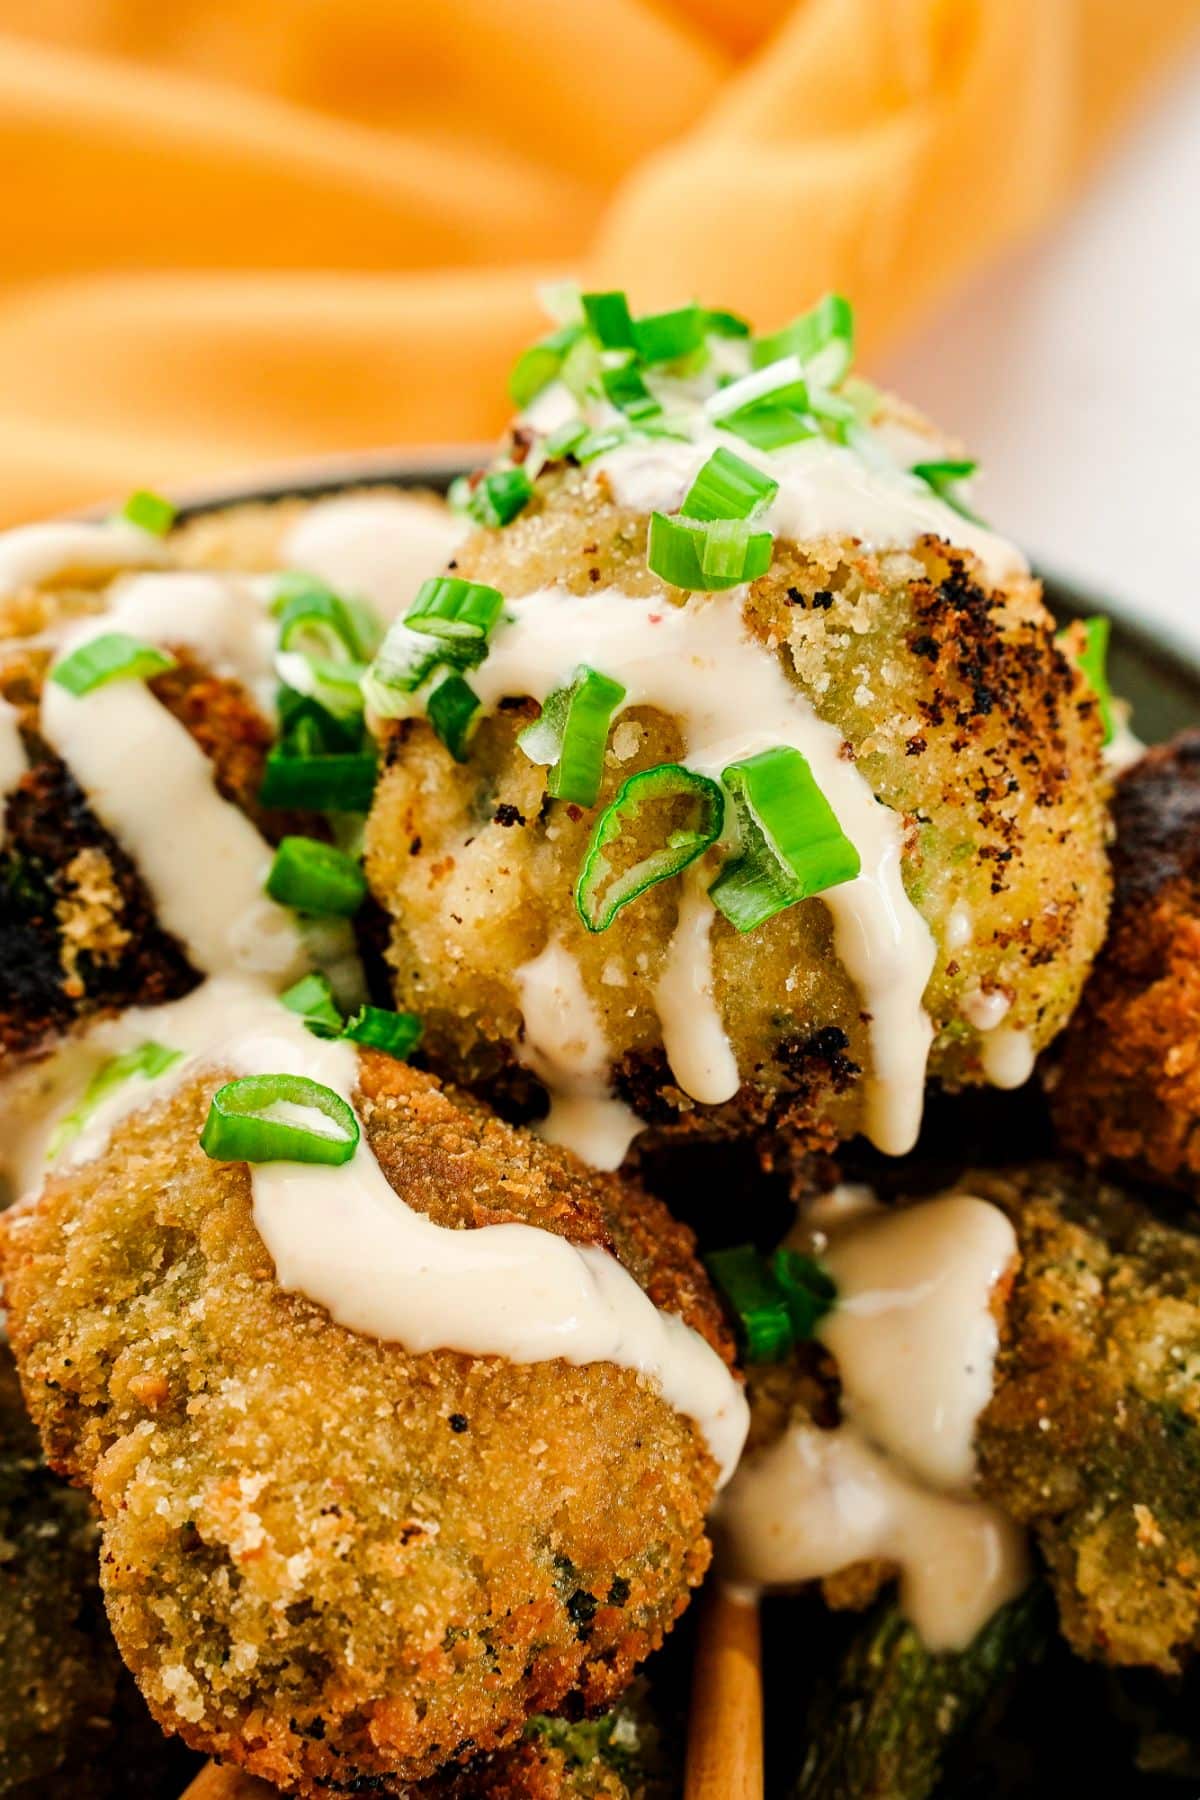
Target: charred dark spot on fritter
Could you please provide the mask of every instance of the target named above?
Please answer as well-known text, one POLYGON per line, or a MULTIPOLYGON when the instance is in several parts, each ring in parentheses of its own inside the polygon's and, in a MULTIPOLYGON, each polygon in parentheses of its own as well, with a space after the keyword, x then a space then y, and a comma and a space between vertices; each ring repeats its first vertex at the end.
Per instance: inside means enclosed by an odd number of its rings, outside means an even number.
POLYGON ((73 777, 57 758, 46 756, 29 769, 7 801, 5 843, 0 859, 0 1047, 24 1054, 90 1011, 139 1004, 153 1005, 183 996, 199 982, 181 945, 158 925, 149 895, 133 862, 99 823, 73 777), (104 871, 106 893, 104 919, 113 926, 106 948, 82 935, 72 946, 70 977, 64 959, 64 918, 71 913, 73 888, 71 872, 82 852, 93 852, 104 871))
POLYGON ((793 1036, 783 1039, 775 1049, 775 1057, 799 1089, 811 1092, 815 1083, 829 1086, 835 1094, 843 1094, 861 1073, 861 1067, 846 1055, 850 1040, 840 1027, 826 1026, 806 1037, 793 1036))
POLYGON ((498 805, 493 814, 493 822, 503 827, 508 828, 515 826, 525 826, 527 822, 526 818, 514 804, 503 802, 498 805))

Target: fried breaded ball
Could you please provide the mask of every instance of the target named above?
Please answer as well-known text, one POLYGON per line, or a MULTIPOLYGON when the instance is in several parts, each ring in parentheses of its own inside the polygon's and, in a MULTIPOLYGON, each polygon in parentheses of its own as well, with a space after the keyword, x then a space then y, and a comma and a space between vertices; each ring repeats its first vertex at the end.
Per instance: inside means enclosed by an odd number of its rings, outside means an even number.
POLYGON ((1196 1190, 1200 1182, 1200 731, 1192 731, 1150 751, 1119 779, 1115 797, 1114 900, 1109 933, 1049 1077, 1055 1123, 1065 1145, 1092 1163, 1120 1162, 1145 1175, 1196 1190))
MULTIPOLYGON (((6 797, 0 845, 0 1065, 48 1048, 58 1035, 95 1014, 180 998, 200 980, 180 943, 158 923, 152 896, 132 859, 96 815, 70 771, 38 734, 38 700, 50 658, 44 650, 8 649, 0 641, 0 698, 18 709, 28 768, 6 797)), ((264 810, 257 799, 274 730, 240 682, 211 674, 190 651, 175 648, 176 666, 148 684, 212 762, 214 784, 223 797, 240 808, 273 843, 291 830, 319 836, 323 830, 310 816, 264 810)))
MULTIPOLYGON (((1008 1001, 1007 1022, 1044 1046, 1066 1023, 1104 929, 1108 885, 1096 702, 1057 645, 1036 581, 1021 577, 992 589, 972 555, 928 537, 906 549, 869 554, 856 541, 777 542, 771 571, 750 587, 744 618, 825 720, 835 724, 871 790, 905 819, 905 885, 940 947, 925 999, 937 1032, 929 1070, 949 1084, 982 1080, 982 1037, 968 1016, 980 993, 1008 1001)), ((663 1123, 682 1117, 710 1129, 785 1121, 819 1145, 856 1130, 870 1051, 862 998, 833 951, 829 913, 819 897, 795 905, 744 936, 719 916, 713 928, 714 991, 742 1077, 740 1093, 725 1109, 697 1107, 673 1084, 651 995, 678 912, 680 881, 662 882, 625 909, 606 932, 590 935, 576 914, 572 892, 597 812, 546 800, 546 774, 515 741, 538 708, 517 694, 478 725, 465 763, 457 765, 424 719, 392 723, 367 839, 367 875, 393 920, 391 954, 398 1002, 424 1014, 428 1054, 456 1077, 485 1082, 504 1072, 523 1026, 516 972, 558 934, 576 960, 610 1046, 614 1086, 643 1117, 663 1123)), ((536 499, 504 530, 478 531, 457 554, 454 571, 516 597, 556 582, 578 596, 614 588, 686 603, 646 568, 646 516, 615 504, 602 477, 558 466, 538 479, 536 499)), ((609 741, 600 807, 629 775, 681 754, 677 721, 641 705, 624 712, 609 741)), ((650 849, 631 830, 630 857, 650 849)))
MULTIPOLYGON (((209 1161, 196 1142, 220 1074, 206 1071, 119 1127, 105 1155, 47 1183, 40 1199, 8 1216, 0 1240, 14 1343, 28 1400, 53 1464, 94 1489, 103 1522, 102 1580, 116 1639, 158 1719, 192 1744, 306 1794, 422 1777, 448 1760, 512 1744, 530 1716, 567 1700, 592 1708, 611 1702, 678 1615, 709 1560, 703 1524, 716 1470, 699 1430, 635 1372, 607 1364, 519 1363, 447 1350, 417 1355, 334 1326, 321 1306, 279 1288, 252 1220, 247 1166, 209 1161)), ((724 1327, 686 1231, 632 1184, 597 1175, 382 1054, 363 1054, 358 1104, 372 1148, 398 1194, 441 1224, 460 1228, 517 1220, 614 1251, 658 1305, 680 1314, 729 1357, 724 1327)))
MULTIPOLYGON (((511 1749, 480 1756, 459 1767, 450 1767, 404 1790, 406 1800, 674 1800, 679 1792, 679 1772, 674 1747, 663 1739, 644 1680, 638 1680, 612 1709, 596 1718, 574 1721, 539 1714, 527 1724, 522 1741, 511 1749)), ((252 1776, 224 1769, 215 1779, 211 1800, 269 1800, 278 1791, 252 1776)))
POLYGON ((979 1423, 980 1489, 1011 1515, 1033 1527, 1051 1576, 1065 1636, 1078 1653, 1120 1665, 1145 1665, 1173 1673, 1200 1645, 1200 1237, 1160 1221, 1143 1203, 1113 1187, 1051 1165, 1012 1174, 969 1174, 962 1187, 1002 1207, 1016 1227, 1021 1263, 1005 1309, 994 1396, 979 1423))

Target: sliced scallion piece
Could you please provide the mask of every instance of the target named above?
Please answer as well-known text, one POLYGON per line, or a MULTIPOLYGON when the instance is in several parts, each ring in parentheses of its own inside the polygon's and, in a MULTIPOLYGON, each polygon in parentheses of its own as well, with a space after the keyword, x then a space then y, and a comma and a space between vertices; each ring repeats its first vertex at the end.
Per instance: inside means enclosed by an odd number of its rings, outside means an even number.
POLYGON ((419 715, 423 708, 416 695, 440 664, 450 662, 463 666, 481 660, 486 653, 486 640, 461 639, 453 644, 413 630, 402 620, 397 620, 390 627, 379 651, 362 679, 361 690, 366 705, 379 717, 410 717, 419 715))
POLYGON ((682 504, 681 511, 688 518, 704 521, 749 519, 768 505, 778 491, 778 482, 722 446, 712 454, 697 474, 682 504))
POLYGON ((526 506, 534 491, 533 484, 526 469, 522 465, 488 472, 470 492, 465 508, 469 516, 485 526, 502 527, 511 522, 526 506))
POLYGON ((755 1364, 778 1362, 787 1357, 793 1347, 794 1339, 787 1297, 754 1245, 747 1244, 712 1252, 704 1258, 710 1276, 725 1300, 732 1318, 738 1343, 745 1361, 755 1364))
POLYGON ((171 531, 177 516, 177 510, 169 500, 149 490, 138 490, 131 494, 121 508, 120 517, 144 531, 156 536, 165 537, 171 531))
POLYGON ((422 1023, 417 1015, 364 1005, 346 1022, 342 1036, 359 1044, 382 1051, 400 1060, 405 1060, 417 1046, 422 1036, 422 1023))
POLYGON ((764 451, 773 451, 817 435, 817 426, 811 415, 788 407, 765 402, 741 408, 715 421, 719 428, 735 434, 754 447, 764 451))
POLYGON ((697 304, 670 311, 644 316, 634 321, 633 328, 634 341, 640 360, 645 364, 673 362, 689 356, 703 345, 707 330, 711 328, 708 315, 697 304))
POLYGON ((340 655, 362 662, 368 661, 380 643, 383 628, 374 612, 363 603, 340 596, 321 581, 296 570, 283 573, 275 583, 270 609, 280 622, 280 647, 285 650, 296 648, 336 659, 340 655))
POLYGON ((354 1157, 360 1135, 357 1117, 348 1103, 328 1087, 304 1076, 280 1073, 244 1077, 225 1084, 215 1093, 199 1141, 204 1152, 213 1160, 258 1162, 289 1161, 340 1166, 354 1157), (314 1117, 311 1126, 295 1118, 296 1108, 314 1117))
POLYGON ((369 750, 351 753, 304 753, 285 740, 273 748, 268 755, 259 800, 265 807, 337 812, 365 812, 369 809, 378 774, 378 758, 369 750))
POLYGON ((706 333, 717 336, 745 338, 750 335, 750 324, 744 317, 727 310, 706 309, 704 315, 706 333))
POLYGON ((519 410, 527 407, 543 389, 560 376, 565 358, 583 334, 583 326, 577 323, 569 323, 552 333, 524 351, 509 375, 509 394, 519 410))
POLYGON ((974 523, 983 523, 958 495, 958 484, 974 475, 978 466, 975 461, 968 459, 943 459, 912 464, 911 473, 921 479, 945 502, 962 516, 974 523))
MULTIPOLYGON (((1084 648, 1076 659, 1077 665, 1095 694, 1103 728, 1103 743, 1106 747, 1112 740, 1114 733, 1114 722, 1111 691, 1106 666, 1111 624, 1107 616, 1093 615, 1079 622, 1084 634, 1084 648)), ((1070 636, 1064 631, 1058 638, 1060 644, 1070 636)))
POLYGON ((595 822, 575 887, 575 903, 587 930, 598 933, 608 928, 620 910, 651 887, 678 874, 706 850, 720 834, 724 818, 724 798, 717 782, 677 764, 666 764, 631 775, 595 822), (660 846, 620 873, 614 865, 623 838, 644 839, 644 816, 647 806, 677 807, 681 801, 687 808, 685 822, 665 831, 660 846))
POLYGON ((364 708, 362 684, 368 667, 359 661, 333 659, 301 651, 281 650, 276 655, 276 670, 282 682, 296 692, 305 696, 328 713, 346 721, 357 720, 364 708))
POLYGON ((466 681, 456 672, 450 672, 430 691, 426 704, 426 713, 434 732, 456 761, 465 761, 468 730, 480 703, 477 696, 466 681))
POLYGON ((849 370, 853 359, 854 335, 853 308, 844 297, 830 292, 813 308, 776 333, 755 339, 751 346, 751 361, 757 369, 790 355, 797 356, 812 381, 826 387, 836 386, 849 370))
POLYGON ((544 460, 550 462, 571 455, 583 439, 587 437, 589 429, 583 419, 574 419, 557 428, 542 441, 541 449, 544 460))
POLYGON ((809 404, 808 384, 798 357, 788 356, 719 387, 706 403, 705 411, 714 422, 721 424, 730 416, 745 409, 769 404, 805 413, 809 404))
POLYGON ((317 917, 352 917, 366 896, 365 877, 356 861, 333 846, 310 838, 287 836, 280 842, 266 880, 266 892, 278 902, 317 917))
POLYGON ((770 1271, 786 1300, 794 1339, 798 1342, 811 1339, 819 1322, 832 1308, 836 1300, 837 1289, 832 1277, 816 1260, 789 1247, 783 1246, 775 1251, 770 1261, 770 1271))
POLYGON ((740 852, 727 863, 708 890, 715 905, 739 932, 748 932, 799 901, 856 877, 862 869, 859 854, 843 831, 801 752, 787 746, 778 746, 723 770, 722 780, 737 813, 740 852))
POLYGON ((152 1081, 180 1060, 182 1052, 152 1041, 147 1041, 136 1047, 109 1059, 91 1077, 78 1104, 60 1120, 49 1140, 46 1157, 53 1160, 81 1133, 103 1102, 120 1087, 135 1076, 152 1081))
POLYGON ((308 1029, 316 1036, 327 1039, 341 1037, 344 1022, 328 978, 321 973, 310 973, 302 978, 280 995, 281 1003, 291 1011, 301 1017, 308 1029))
POLYGON ((612 718, 624 699, 626 690, 621 684, 582 664, 569 687, 553 691, 546 699, 540 717, 518 735, 518 742, 532 762, 551 765, 546 790, 552 797, 589 807, 595 804, 603 778, 604 758, 612 718))
POLYGON ((618 290, 585 293, 580 296, 587 327, 601 347, 608 350, 635 349, 635 339, 633 322, 625 292, 618 290))
POLYGON ((108 632, 89 639, 70 653, 51 670, 51 680, 76 697, 81 697, 114 680, 149 680, 175 667, 175 659, 165 651, 122 632, 108 632))
POLYGON ((629 418, 635 421, 654 417, 661 413, 661 405, 650 391, 638 370, 631 362, 601 371, 601 384, 606 398, 629 418))
POLYGON ((455 577, 436 577, 423 582, 414 601, 405 615, 404 622, 411 630, 451 643, 484 644, 499 617, 503 604, 501 593, 493 587, 455 577))
POLYGON ((672 585, 692 591, 714 591, 757 579, 770 567, 773 539, 768 531, 753 531, 747 522, 739 520, 704 522, 653 513, 649 530, 647 560, 650 569, 672 585))

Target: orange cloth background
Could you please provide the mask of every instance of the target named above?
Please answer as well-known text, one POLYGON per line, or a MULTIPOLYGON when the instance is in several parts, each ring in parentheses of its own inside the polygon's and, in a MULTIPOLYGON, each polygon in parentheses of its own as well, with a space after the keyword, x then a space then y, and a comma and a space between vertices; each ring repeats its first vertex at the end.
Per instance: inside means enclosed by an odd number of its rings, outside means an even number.
POLYGON ((1200 16, 1195 0, 547 0, 0 0, 0 131, 6 228, 0 238, 0 512, 7 519, 86 502, 142 482, 166 487, 315 453, 373 446, 480 440, 502 426, 504 376, 520 344, 541 327, 532 289, 537 279, 577 272, 590 284, 625 284, 643 307, 698 296, 774 324, 831 285, 856 299, 867 356, 972 268, 1045 220, 1200 16))

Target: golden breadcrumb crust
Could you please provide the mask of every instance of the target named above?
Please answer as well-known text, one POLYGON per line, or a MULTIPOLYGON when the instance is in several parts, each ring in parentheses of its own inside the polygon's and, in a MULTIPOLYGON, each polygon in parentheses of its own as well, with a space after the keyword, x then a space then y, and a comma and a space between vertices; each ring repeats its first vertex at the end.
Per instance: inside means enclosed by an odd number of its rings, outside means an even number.
POLYGON ((1109 936, 1084 991, 1082 1002, 1062 1040, 1061 1056, 1050 1076, 1055 1124, 1065 1144, 1091 1162, 1123 1162, 1144 1175, 1180 1184, 1195 1192, 1200 1179, 1200 731, 1191 731, 1149 752, 1120 778, 1115 795, 1114 901, 1109 936))
MULTIPOLYGON (((878 798, 904 815, 906 888, 940 946, 926 1000, 937 1034, 929 1068, 948 1083, 982 1080, 980 1035, 962 1011, 969 995, 997 989, 1011 1001, 1007 1020, 1044 1046, 1066 1022, 1103 933, 1108 893, 1105 798, 1096 702, 1058 647, 1036 581, 1020 578, 991 590, 971 556, 929 537, 906 551, 869 554, 851 540, 778 545, 771 571, 749 589, 745 621, 801 686, 819 714, 843 731, 847 749, 878 798), (952 907, 969 938, 946 937, 952 907)), ((368 835, 367 874, 394 921, 391 951, 398 1001, 426 1015, 428 1051, 449 1071, 478 1080, 502 1069, 522 1028, 514 971, 558 932, 576 959, 609 1039, 617 1088, 652 1120, 689 1113, 707 1126, 788 1119, 819 1143, 854 1132, 869 1049, 860 996, 833 953, 828 909, 816 898, 786 911, 745 937, 719 918, 713 930, 715 989, 744 1080, 740 1095, 724 1112, 696 1108, 672 1085, 650 996, 676 916, 679 882, 664 883, 627 908, 607 932, 592 937, 577 918, 571 895, 595 812, 545 800, 545 774, 515 743, 537 707, 516 697, 478 727, 466 764, 456 765, 424 722, 392 725, 368 835)), ((516 597, 555 580, 576 594, 610 586, 683 603, 645 567, 646 518, 612 503, 603 481, 561 470, 541 478, 537 500, 503 531, 478 531, 457 554, 456 571, 516 597)), ((600 805, 635 771, 678 756, 682 746, 675 722, 643 706, 627 712, 611 738, 600 805)))
MULTIPOLYGON (((715 1469, 697 1430, 633 1372, 610 1365, 527 1364, 444 1351, 417 1356, 336 1327, 320 1307, 279 1289, 251 1216, 247 1167, 208 1161, 196 1142, 217 1077, 208 1072, 122 1125, 103 1157, 49 1182, 38 1201, 7 1216, 0 1233, 13 1340, 28 1401, 53 1464, 93 1489, 103 1518, 103 1587, 118 1644, 158 1718, 193 1744, 306 1793, 377 1777, 417 1779, 451 1758, 512 1744, 529 1716, 577 1696, 590 1708, 610 1702, 677 1616, 709 1560, 703 1525, 715 1469)), ((686 1231, 634 1186, 594 1173, 388 1058, 362 1056, 360 1106, 372 1146, 397 1191, 440 1223, 464 1228, 513 1218, 613 1249, 658 1304, 680 1313, 728 1356, 724 1327, 686 1231)))

